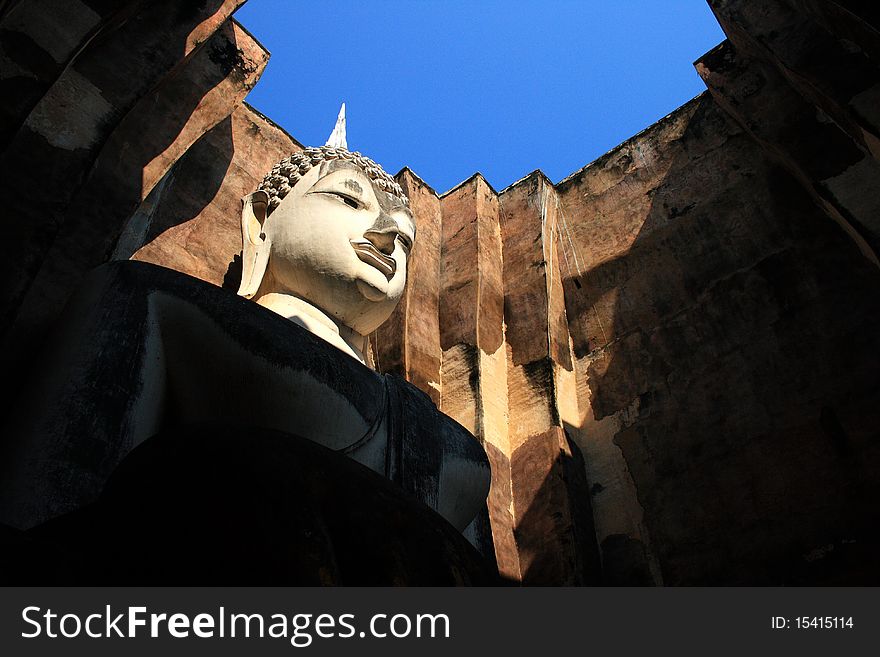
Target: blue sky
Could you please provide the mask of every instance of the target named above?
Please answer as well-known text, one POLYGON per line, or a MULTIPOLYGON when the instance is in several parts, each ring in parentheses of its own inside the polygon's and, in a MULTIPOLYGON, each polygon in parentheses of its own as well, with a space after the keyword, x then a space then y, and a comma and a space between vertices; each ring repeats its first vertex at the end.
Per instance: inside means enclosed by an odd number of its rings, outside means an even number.
POLYGON ((470 0, 323 0, 249 0, 235 17, 273 53, 268 68, 246 101, 281 125, 304 145, 323 145, 333 126, 340 103, 346 101, 349 147, 377 160, 392 175, 407 165, 441 194, 479 170, 498 191, 539 167, 556 183, 705 90, 691 63, 725 38, 704 0, 470 0))

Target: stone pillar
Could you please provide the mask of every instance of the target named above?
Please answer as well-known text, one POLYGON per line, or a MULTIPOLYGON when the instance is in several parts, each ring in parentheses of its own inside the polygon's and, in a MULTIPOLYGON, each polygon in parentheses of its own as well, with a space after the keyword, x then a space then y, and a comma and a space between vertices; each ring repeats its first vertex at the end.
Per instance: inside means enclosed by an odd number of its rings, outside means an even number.
POLYGON ((441 203, 443 216, 442 233, 442 263, 440 305, 440 339, 443 356, 441 409, 459 422, 480 439, 489 456, 492 469, 492 483, 488 500, 489 521, 499 571, 503 577, 516 581, 520 579, 519 559, 513 535, 513 509, 511 491, 508 428, 506 357, 503 329, 503 308, 502 251, 497 194, 481 175, 477 174, 443 196, 441 203))
POLYGON ((0 96, 4 99, 0 107, 0 148, 6 147, 34 107, 64 71, 71 59, 106 27, 116 26, 131 16, 144 0, 130 0, 114 3, 88 3, 81 0, 22 0, 15 2, 4 0, 0 5, 0 28, 10 47, 0 50, 0 96))
MULTIPOLYGON (((0 157, 0 166, 6 174, 0 182, 0 199, 11 216, 17 217, 0 253, 3 264, 0 330, 5 329, 12 320, 67 216, 69 205, 79 190, 104 144, 126 114, 176 67, 186 64, 190 55, 206 42, 206 26, 215 31, 242 2, 238 0, 210 0, 194 11, 178 2, 164 1, 138 5, 138 11, 104 37, 91 41, 71 61, 35 105, 0 157), (21 191, 32 188, 34 180, 52 181, 44 194, 26 194, 21 191)), ((183 99, 194 110, 199 100, 183 99)), ((150 139, 143 131, 137 137, 150 139)))
POLYGON ((710 5, 730 39, 697 60, 696 67, 717 104, 763 147, 768 156, 786 168, 831 218, 845 230, 868 259, 880 266, 880 102, 880 68, 854 43, 847 45, 800 11, 780 0, 759 3, 712 0, 710 5))
POLYGON ((439 406, 440 398, 440 342, 438 316, 440 270, 440 229, 441 221, 440 202, 435 191, 409 169, 405 168, 395 176, 410 200, 410 206, 416 221, 417 230, 415 244, 408 263, 408 281, 405 293, 390 319, 370 336, 370 344, 376 367, 379 371, 398 374, 421 389, 439 406))
MULTIPOLYGON (((10 216, 15 216, 0 257, 3 262, 0 291, 0 332, 4 333, 0 356, 11 375, 27 361, 83 273, 107 260, 126 218, 142 199, 143 169, 120 181, 113 166, 96 165, 96 159, 111 142, 114 131, 132 120, 140 102, 165 81, 192 70, 202 51, 214 68, 207 66, 207 73, 235 68, 254 53, 264 60, 266 53, 240 29, 237 43, 217 54, 203 50, 215 41, 207 38, 223 25, 235 32, 229 21, 230 15, 242 2, 238 0, 209 0, 195 9, 186 4, 164 1, 133 4, 136 10, 96 40, 84 36, 92 27, 71 31, 82 47, 65 51, 69 61, 31 109, 0 156, 0 165, 5 175, 0 181, 0 199, 10 216), (113 213, 113 195, 124 188, 138 190, 128 210, 113 213), (47 185, 44 192, 31 194, 37 179, 47 185)), ((176 132, 162 123, 170 118, 162 112, 140 114, 141 121, 127 132, 132 149, 151 158, 138 164, 146 167, 172 143, 175 158, 194 138, 191 132, 176 132), (182 134, 189 143, 174 141, 182 134)), ((169 120, 181 129, 189 115, 197 113, 203 96, 190 95, 169 101, 175 112, 169 120)), ((171 162, 159 159, 149 177, 151 185, 171 162)), ((5 18, 11 20, 30 2, 15 6, 5 18)), ((236 82, 247 87, 248 74, 236 76, 236 82)), ((247 65, 243 67, 253 74, 255 68, 247 65)))
POLYGON ((562 283, 564 266, 560 259, 557 196, 550 181, 537 171, 500 193, 504 272, 504 301, 508 362, 509 446, 515 538, 519 556, 520 578, 524 584, 584 584, 597 580, 599 565, 583 459, 566 432, 565 418, 576 415, 577 402, 562 283))
POLYGON ((736 0, 709 0, 709 5, 727 35, 738 50, 765 61, 779 72, 787 84, 808 102, 818 107, 859 144, 876 158, 880 157, 880 69, 876 59, 879 40, 877 32, 851 12, 841 12, 840 3, 797 0, 763 0, 759 2, 736 0))

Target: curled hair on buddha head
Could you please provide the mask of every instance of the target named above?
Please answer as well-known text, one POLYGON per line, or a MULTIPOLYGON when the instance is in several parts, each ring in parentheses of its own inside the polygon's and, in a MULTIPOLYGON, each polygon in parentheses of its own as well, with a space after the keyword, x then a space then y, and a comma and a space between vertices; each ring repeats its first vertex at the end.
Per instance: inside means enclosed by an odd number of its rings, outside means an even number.
POLYGON ((351 152, 342 146, 326 146, 308 148, 280 160, 264 178, 258 189, 265 192, 269 198, 267 214, 271 214, 300 179, 313 167, 325 161, 340 160, 351 162, 357 166, 382 190, 400 199, 404 206, 408 206, 409 201, 399 184, 374 161, 358 152, 351 152))

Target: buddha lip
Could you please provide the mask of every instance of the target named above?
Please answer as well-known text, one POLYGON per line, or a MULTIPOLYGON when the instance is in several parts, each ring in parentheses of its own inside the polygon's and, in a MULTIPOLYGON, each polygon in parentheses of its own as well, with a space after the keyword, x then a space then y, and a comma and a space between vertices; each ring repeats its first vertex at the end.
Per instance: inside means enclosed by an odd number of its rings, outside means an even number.
POLYGON ((390 280, 396 272, 396 260, 378 250, 373 244, 368 241, 358 241, 350 240, 351 245, 359 259, 367 264, 372 266, 379 270, 390 280))

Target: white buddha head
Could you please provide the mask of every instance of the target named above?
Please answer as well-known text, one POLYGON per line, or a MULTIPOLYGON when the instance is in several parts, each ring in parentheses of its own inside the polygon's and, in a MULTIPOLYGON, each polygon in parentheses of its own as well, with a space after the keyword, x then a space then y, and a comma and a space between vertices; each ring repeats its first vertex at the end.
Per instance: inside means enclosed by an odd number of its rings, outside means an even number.
MULTIPOLYGON (((399 185, 373 161, 340 145, 306 149, 280 161, 264 179, 258 190, 243 199, 242 227, 243 247, 243 274, 239 295, 259 301, 264 298, 290 297, 317 309, 336 324, 348 343, 350 331, 355 343, 386 321, 402 296, 406 282, 408 258, 415 239, 415 226, 406 197, 399 185)), ((354 347, 357 353, 362 349, 362 342, 354 347)))

